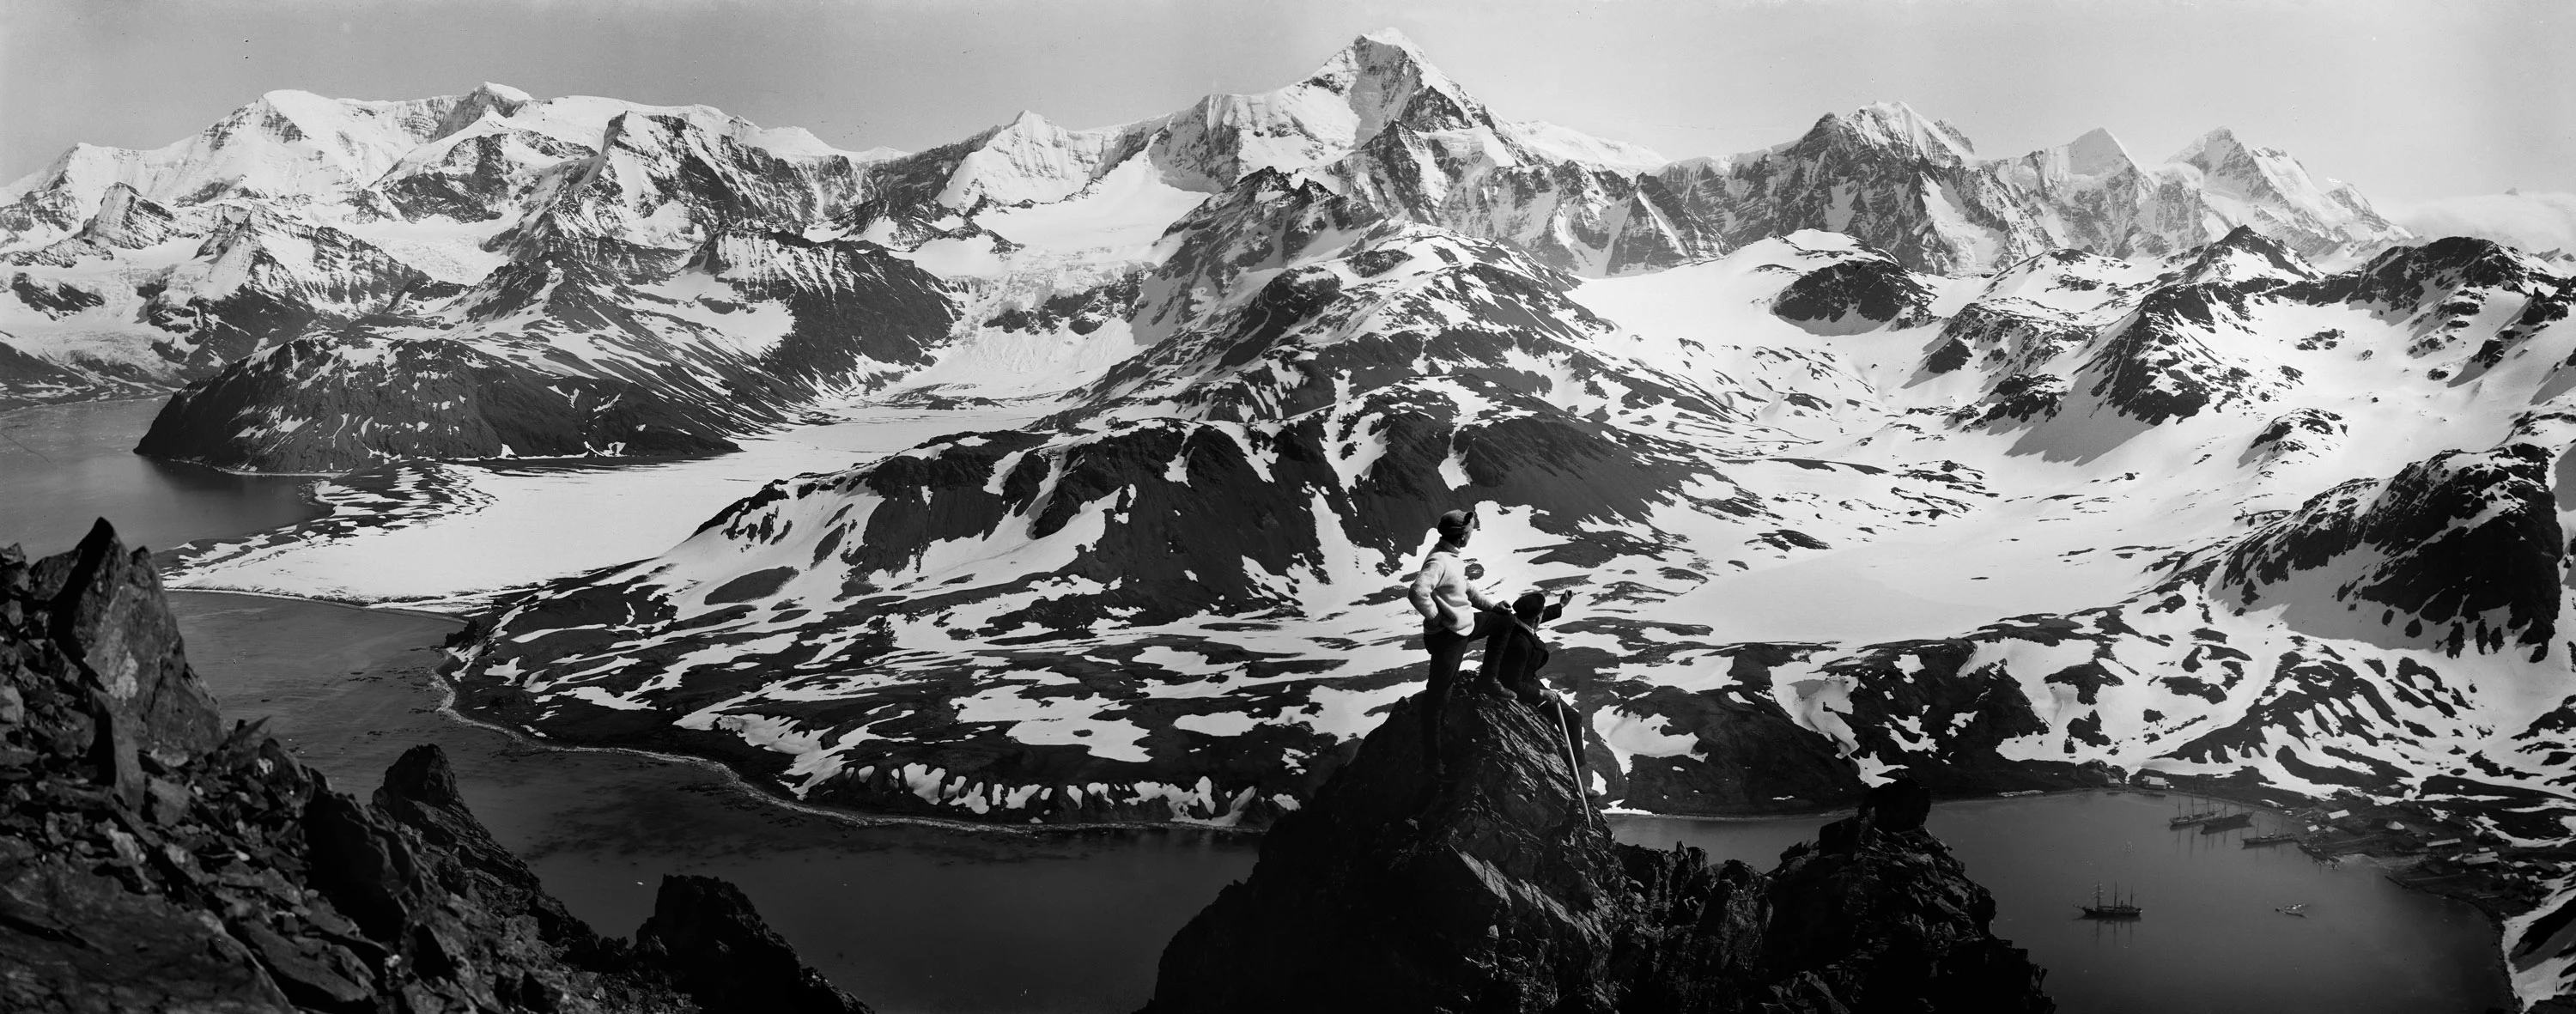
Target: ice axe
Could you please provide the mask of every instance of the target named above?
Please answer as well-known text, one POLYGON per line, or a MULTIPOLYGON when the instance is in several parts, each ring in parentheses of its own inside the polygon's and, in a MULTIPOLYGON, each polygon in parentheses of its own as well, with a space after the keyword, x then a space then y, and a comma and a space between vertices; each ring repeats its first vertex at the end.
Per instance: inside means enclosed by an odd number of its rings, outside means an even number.
POLYGON ((1556 723, 1565 749, 1569 772, 1574 784, 1574 798, 1584 813, 1587 825, 1598 826, 1599 819, 1590 805, 1578 753, 1573 742, 1572 719, 1574 708, 1571 701, 1563 701, 1562 720, 1556 723))

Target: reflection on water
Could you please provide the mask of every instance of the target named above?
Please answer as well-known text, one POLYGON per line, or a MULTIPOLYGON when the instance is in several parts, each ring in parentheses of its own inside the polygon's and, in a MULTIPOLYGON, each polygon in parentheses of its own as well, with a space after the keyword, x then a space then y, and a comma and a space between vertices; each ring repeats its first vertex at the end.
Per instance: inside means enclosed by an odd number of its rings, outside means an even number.
POLYGON ((341 789, 365 795, 400 751, 420 742, 438 742, 451 756, 466 800, 502 843, 528 859, 553 893, 602 932, 629 935, 649 912, 654 885, 665 871, 707 874, 734 880, 812 964, 882 1012, 1132 1011, 1148 997, 1162 945, 1226 883, 1249 872, 1256 842, 1184 830, 1023 835, 906 825, 864 826, 797 812, 748 796, 722 774, 698 765, 618 753, 535 749, 491 730, 456 723, 434 712, 434 647, 455 625, 443 619, 287 600, 182 591, 172 596, 191 658, 233 718, 260 719, 341 789))
MULTIPOLYGON (((2196 828, 2168 829, 2177 798, 2100 792, 1940 803, 1927 825, 1998 900, 1994 933, 2028 949, 2048 973, 2046 989, 2069 1014, 2326 1011, 2401 1014, 2467 1014, 2510 1005, 2488 920, 2463 904, 2399 888, 2366 859, 2323 865, 2292 847, 2244 848, 2242 838, 2279 829, 2281 818, 2262 814, 2255 827, 2205 835, 2196 828), (2089 901, 2096 885, 2136 895, 2145 915, 2135 923, 2083 920, 2076 903, 2089 901), (2277 913, 2276 908, 2306 904, 2304 919, 2277 913)), ((1826 818, 1791 821, 1709 821, 1630 817, 1615 825, 1621 840, 1666 847, 1677 840, 1768 870, 1786 846, 1811 834, 1826 818)))
POLYGON ((172 463, 133 454, 130 450, 163 404, 157 399, 34 407, 0 413, 0 545, 22 543, 31 555, 51 554, 72 547, 98 517, 109 517, 129 545, 165 549, 190 540, 237 535, 287 525, 319 516, 321 512, 302 498, 302 488, 312 477, 237 475, 202 466, 172 463))

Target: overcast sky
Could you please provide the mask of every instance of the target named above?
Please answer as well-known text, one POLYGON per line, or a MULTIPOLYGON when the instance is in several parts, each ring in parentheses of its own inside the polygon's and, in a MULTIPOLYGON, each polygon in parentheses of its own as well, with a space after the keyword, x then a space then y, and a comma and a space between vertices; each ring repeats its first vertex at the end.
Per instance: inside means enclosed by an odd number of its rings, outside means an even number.
POLYGON ((1129 2, 617 0, 275 2, 268 0, 6 0, 0 29, 0 180, 39 170, 73 141, 148 148, 178 140, 269 89, 298 88, 344 98, 410 98, 460 92, 491 79, 540 95, 597 94, 656 104, 707 103, 769 126, 802 125, 838 147, 928 148, 1031 109, 1071 127, 1098 126, 1172 111, 1211 91, 1262 91, 1294 82, 1357 34, 1388 25, 1404 30, 1447 72, 1507 119, 1544 119, 1681 157, 1738 152, 1791 140, 1823 113, 1894 99, 1962 127, 1986 156, 2012 156, 2106 126, 2143 160, 2160 160, 2211 127, 2229 126, 2248 142, 2288 149, 2314 172, 2351 181, 2382 204, 2506 190, 2576 190, 2576 2, 2021 2, 1377 2, 1129 2))

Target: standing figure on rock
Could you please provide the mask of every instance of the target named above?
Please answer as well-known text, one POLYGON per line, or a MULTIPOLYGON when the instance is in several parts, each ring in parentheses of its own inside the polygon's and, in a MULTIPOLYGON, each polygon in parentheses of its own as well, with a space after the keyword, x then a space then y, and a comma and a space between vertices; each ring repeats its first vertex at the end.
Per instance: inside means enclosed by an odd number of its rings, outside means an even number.
POLYGON ((1422 716, 1425 724, 1423 742, 1436 778, 1442 773, 1444 757, 1440 744, 1441 717, 1469 644, 1506 628, 1514 621, 1494 600, 1472 584, 1463 550, 1480 524, 1473 510, 1452 510, 1442 514, 1437 525, 1439 540, 1429 553, 1410 587, 1410 601, 1425 618, 1424 639, 1431 661, 1422 716))

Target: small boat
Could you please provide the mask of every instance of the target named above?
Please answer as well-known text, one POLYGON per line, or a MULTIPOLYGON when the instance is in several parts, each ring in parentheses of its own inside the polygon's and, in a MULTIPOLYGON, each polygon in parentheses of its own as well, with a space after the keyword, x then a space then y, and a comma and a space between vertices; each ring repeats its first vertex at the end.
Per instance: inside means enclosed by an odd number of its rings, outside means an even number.
POLYGON ((2253 821, 2252 812, 2239 812, 2233 814, 2217 817, 2204 821, 2200 826, 2200 833, 2206 835, 2220 833, 2227 830, 2250 827, 2253 821))
POLYGON ((2281 833, 2250 836, 2242 841, 2242 846, 2246 848, 2262 847, 2297 842, 2297 836, 2293 834, 2281 833))
POLYGON ((2303 911, 2307 906, 2306 902, 2292 905, 2280 907, 2276 907, 2275 911, 2282 914, 2304 918, 2307 914, 2303 911))
POLYGON ((2088 905, 2078 903, 2084 918, 2098 920, 2134 920, 2142 917, 2142 908, 2135 903, 2134 893, 2124 901, 2115 888, 2110 901, 2106 903, 2103 897, 2101 885, 2097 883, 2093 903, 2088 905))

